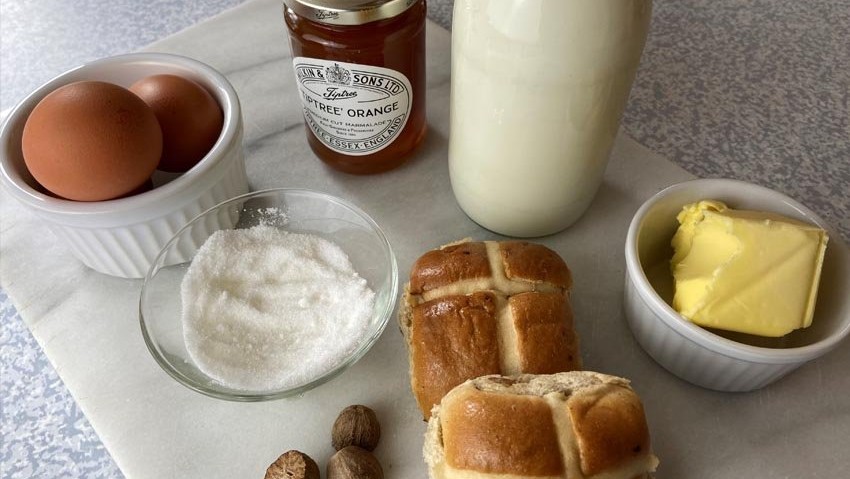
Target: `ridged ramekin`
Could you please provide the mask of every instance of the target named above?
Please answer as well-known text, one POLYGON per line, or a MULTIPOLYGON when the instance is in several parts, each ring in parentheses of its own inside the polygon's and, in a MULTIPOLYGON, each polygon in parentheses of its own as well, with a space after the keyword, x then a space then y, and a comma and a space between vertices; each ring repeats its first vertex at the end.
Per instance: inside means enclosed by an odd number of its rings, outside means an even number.
POLYGON ((691 383, 710 389, 724 391, 750 391, 766 386, 809 361, 825 354, 837 346, 850 332, 850 253, 838 234, 813 212, 793 199, 769 189, 740 181, 723 179, 702 179, 676 184, 656 194, 640 207, 630 224, 625 245, 626 268, 624 306, 626 318, 637 341, 656 362, 677 376, 691 383), (725 201, 731 208, 770 211, 814 224, 826 230, 830 238, 825 257, 814 318, 810 328, 798 330, 779 340, 766 340, 760 345, 746 344, 701 328, 679 315, 669 304, 672 293, 672 279, 669 272, 669 261, 672 255, 670 241, 678 226, 676 216, 684 205, 706 199, 725 201))
MULTIPOLYGON (((95 270, 110 275, 129 278, 140 278, 144 276, 160 250, 179 229, 195 216, 217 204, 248 191, 242 144, 243 128, 240 104, 235 90, 223 75, 208 65, 187 57, 161 53, 135 53, 102 59, 73 69, 51 80, 33 92, 13 109, 0 131, 0 178, 12 196, 39 216, 80 261, 95 270), (21 149, 21 137, 26 120, 32 110, 43 97, 60 86, 77 81, 100 80, 128 87, 137 80, 154 74, 177 74, 194 80, 206 87, 223 109, 223 131, 208 154, 190 170, 166 182, 173 175, 157 173, 154 177, 155 189, 126 198, 96 202, 78 202, 60 199, 45 194, 36 189, 36 183, 26 168, 21 149)), ((232 224, 220 224, 211 230, 232 227, 232 224)), ((207 238, 197 238, 199 245, 207 238)))

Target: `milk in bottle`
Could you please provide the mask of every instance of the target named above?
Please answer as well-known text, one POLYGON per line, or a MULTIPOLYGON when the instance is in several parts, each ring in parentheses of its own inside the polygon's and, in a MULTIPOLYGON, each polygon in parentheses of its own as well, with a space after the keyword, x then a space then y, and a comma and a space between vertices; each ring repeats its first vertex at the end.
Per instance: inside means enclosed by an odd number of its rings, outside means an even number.
POLYGON ((452 76, 449 163, 452 187, 459 205, 474 221, 493 231, 510 236, 531 237, 555 233, 574 223, 590 204, 600 184, 643 49, 650 22, 651 0, 455 0, 452 39, 452 76))

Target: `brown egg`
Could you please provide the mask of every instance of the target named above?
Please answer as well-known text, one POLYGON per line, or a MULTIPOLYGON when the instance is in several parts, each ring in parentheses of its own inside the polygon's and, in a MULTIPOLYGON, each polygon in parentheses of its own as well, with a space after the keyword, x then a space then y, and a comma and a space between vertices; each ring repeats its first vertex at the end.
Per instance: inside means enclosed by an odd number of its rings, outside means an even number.
MULTIPOLYGON (((152 178, 150 178, 133 190, 122 195, 112 199, 124 198, 134 196, 154 189, 154 186, 152 178)), ((46 189, 41 184, 36 185, 36 190, 46 195, 61 199, 70 199, 68 198, 64 198, 46 189)))
POLYGON ((130 89, 147 103, 153 110, 160 124, 163 134, 163 152, 158 169, 170 172, 184 172, 189 170, 207 154, 221 134, 223 122, 223 115, 220 106, 208 91, 201 85, 189 79, 174 75, 163 74, 146 77, 133 84, 130 89))
POLYGON ((80 201, 100 201, 120 197, 142 186, 148 180, 155 169, 162 151, 162 134, 154 113, 143 101, 126 89, 113 84, 95 81, 84 81, 69 84, 56 89, 39 102, 30 114, 23 129, 22 147, 25 164, 35 179, 49 191, 63 198, 80 201))

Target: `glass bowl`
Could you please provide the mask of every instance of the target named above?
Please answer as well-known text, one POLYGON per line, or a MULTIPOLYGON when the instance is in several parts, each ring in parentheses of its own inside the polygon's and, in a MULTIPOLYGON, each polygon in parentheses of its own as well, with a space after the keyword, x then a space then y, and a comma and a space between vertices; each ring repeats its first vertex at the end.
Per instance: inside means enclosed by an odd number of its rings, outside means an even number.
MULTIPOLYGON (((233 198, 209 209, 192 220, 176 233, 157 256, 145 278, 140 297, 140 323, 145 342, 154 359, 171 376, 186 387, 209 396, 232 401, 262 401, 297 395, 329 381, 364 356, 381 335, 395 306, 398 277, 397 263, 389 243, 379 226, 363 211, 344 200, 319 192, 301 189, 280 188, 253 192, 233 198), (302 383, 283 389, 257 391, 231 388, 220 383, 200 370, 190 356, 185 343, 182 315, 181 283, 198 249, 211 234, 228 223, 238 229, 267 224, 288 232, 312 234, 333 242, 347 254, 354 268, 375 293, 374 305, 364 338, 347 356, 302 383)), ((326 333, 330 339, 336 332, 329 329, 326 333)))

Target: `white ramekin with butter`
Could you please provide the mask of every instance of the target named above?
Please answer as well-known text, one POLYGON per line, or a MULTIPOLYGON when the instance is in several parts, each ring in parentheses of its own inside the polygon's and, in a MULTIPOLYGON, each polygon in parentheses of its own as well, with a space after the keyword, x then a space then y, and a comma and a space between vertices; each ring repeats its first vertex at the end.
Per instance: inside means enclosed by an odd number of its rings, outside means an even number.
MULTIPOLYGON (((636 339, 652 358, 678 377, 707 388, 724 391, 747 391, 764 387, 809 361, 825 354, 837 346, 850 332, 850 252, 837 233, 809 209, 790 198, 769 189, 740 181, 723 179, 702 179, 676 184, 656 194, 642 205, 631 222, 625 244, 626 270, 624 307, 626 317, 636 339), (677 219, 684 207, 707 199, 716 200, 737 210, 760 211, 779 215, 825 230, 830 242, 824 253, 817 292, 817 298, 810 324, 778 337, 765 337, 706 328, 686 318, 673 307, 674 281, 671 267, 674 251, 671 242, 680 225, 677 219)), ((729 288, 744 289, 754 282, 746 282, 729 288)), ((784 294, 780 291, 771 294, 778 300, 784 294)), ((821 247, 815 244, 814 252, 821 247)))

